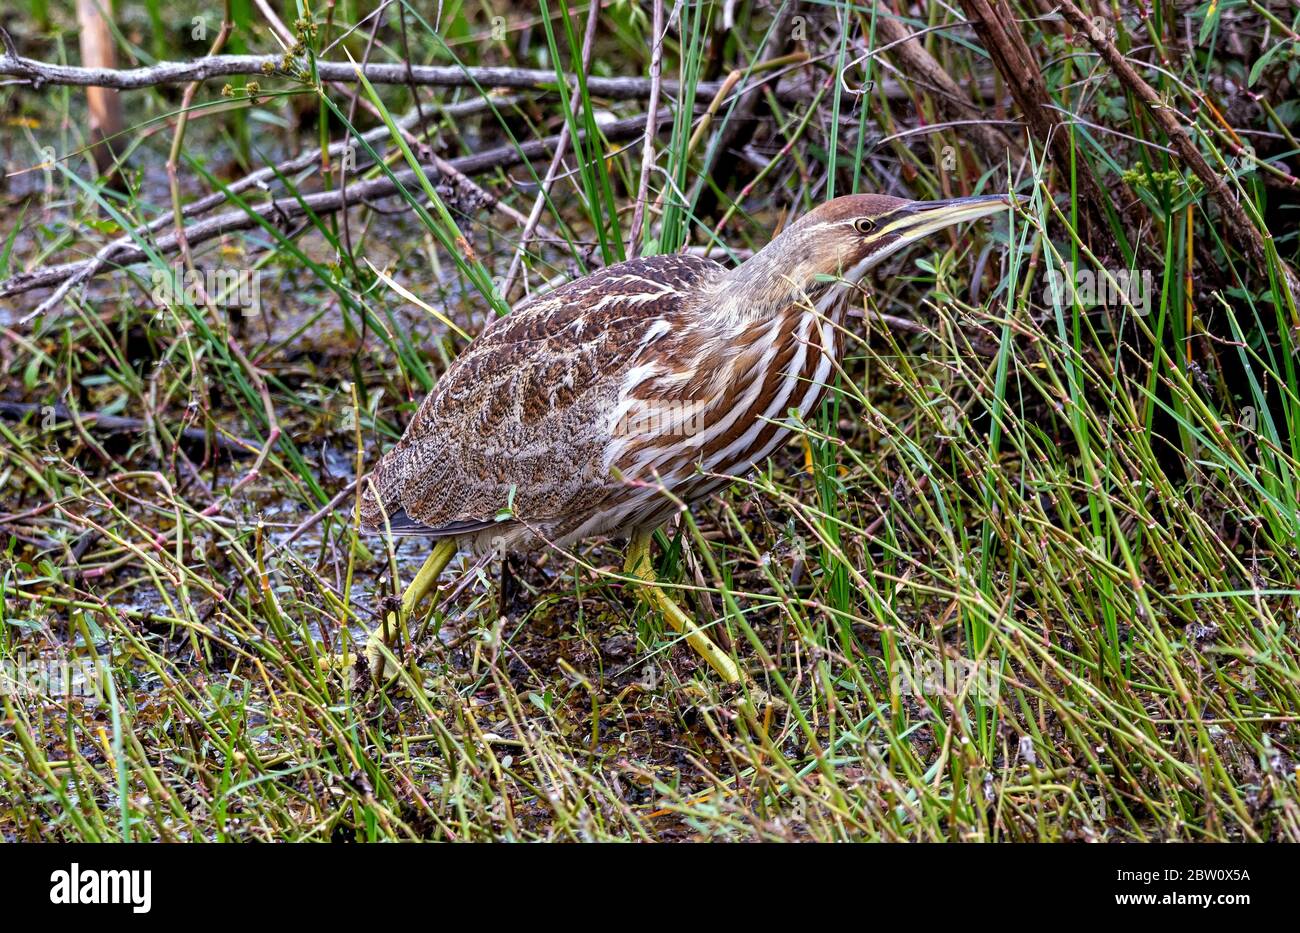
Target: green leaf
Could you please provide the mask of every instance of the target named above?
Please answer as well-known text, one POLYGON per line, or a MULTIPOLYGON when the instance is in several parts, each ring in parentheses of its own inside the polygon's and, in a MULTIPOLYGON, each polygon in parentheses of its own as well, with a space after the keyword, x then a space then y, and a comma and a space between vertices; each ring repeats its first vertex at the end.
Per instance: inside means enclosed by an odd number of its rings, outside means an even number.
POLYGON ((1249 74, 1247 82, 1247 86, 1253 86, 1257 81, 1270 60, 1281 50, 1287 47, 1287 43, 1278 42, 1260 57, 1251 68, 1249 74))

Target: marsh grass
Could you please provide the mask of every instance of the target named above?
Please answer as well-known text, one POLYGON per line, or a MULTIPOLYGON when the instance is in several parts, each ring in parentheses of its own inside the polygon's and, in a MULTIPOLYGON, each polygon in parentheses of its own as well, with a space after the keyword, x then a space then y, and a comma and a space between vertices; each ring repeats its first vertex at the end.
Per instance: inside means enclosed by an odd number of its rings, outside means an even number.
MULTIPOLYGON (((602 11, 592 62, 583 69, 584 5, 510 11, 506 40, 493 39, 489 11, 447 4, 438 23, 408 5, 404 33, 392 15, 367 54, 368 21, 342 40, 344 5, 316 15, 294 72, 223 100, 211 85, 197 95, 182 157, 184 199, 223 191, 228 208, 253 212, 266 193, 232 188, 239 175, 321 142, 384 127, 357 148, 357 182, 414 168, 417 181, 383 204, 254 228, 195 249, 192 263, 257 270, 262 313, 248 317, 212 301, 152 304, 150 277, 177 262, 142 237, 149 262, 106 276, 29 325, 4 317, 4 401, 30 409, 0 422, 0 660, 9 672, 75 669, 98 689, 46 681, 4 699, 0 738, 0 830, 6 839, 147 840, 509 839, 1298 840, 1300 402, 1293 352, 1295 308, 1218 236, 1213 209, 1133 102, 1032 10, 1024 11, 1059 106, 1079 110, 1074 153, 1106 182, 1113 251, 1081 238, 1078 191, 1031 146, 1020 161, 981 166, 951 129, 875 142, 912 125, 941 123, 928 96, 861 53, 878 7, 806 4, 808 97, 790 104, 767 92, 757 136, 735 136, 738 103, 681 97, 659 146, 645 250, 760 248, 774 223, 839 192, 876 189, 920 198, 1014 189, 1022 205, 1009 221, 936 238, 883 268, 846 327, 850 348, 831 400, 767 466, 663 529, 659 573, 752 676, 752 687, 726 689, 662 623, 636 606, 608 542, 484 565, 456 562, 445 581, 469 578, 449 609, 412 620, 401 681, 376 694, 317 663, 365 634, 424 557, 421 545, 357 534, 354 492, 304 529, 392 441, 465 340, 506 307, 500 284, 522 230, 431 169, 422 145, 448 157, 568 129, 577 146, 550 194, 539 163, 474 179, 523 216, 540 195, 548 234, 526 245, 528 290, 623 257, 642 150, 601 140, 606 110, 634 116, 638 102, 601 102, 587 91, 585 75, 646 72, 649 10, 619 2, 602 11), (463 63, 554 67, 554 93, 506 104, 484 87, 419 92, 430 131, 412 130, 410 88, 316 84, 314 56, 463 63), (1129 300, 1099 308, 1044 286, 1066 264, 1101 276, 1148 268, 1158 286, 1145 314, 1129 300), (1136 192, 1154 221, 1138 242, 1123 216, 1136 192), (95 418, 137 417, 138 430, 105 434, 95 418), (1250 287, 1216 284, 1198 250, 1250 287), (442 107, 479 100, 478 115, 441 117, 442 107)), ((90 181, 78 157, 20 178, 0 238, 4 274, 96 249, 108 238, 173 210, 160 172, 178 92, 153 90, 128 97, 134 132, 121 192, 90 181)), ((1294 10, 1256 4, 1119 22, 1120 42, 1180 51, 1157 80, 1183 107, 1241 66, 1214 38, 1225 25, 1273 49, 1294 10), (1202 44, 1182 48, 1188 21, 1202 44)), ((728 35, 718 7, 689 3, 664 47, 665 78, 761 74, 786 48, 771 10, 746 6, 728 35)), ((1273 148, 1267 159, 1243 160, 1207 109, 1196 112, 1199 144, 1267 218, 1294 218, 1295 194, 1264 185, 1268 167, 1297 155, 1282 113, 1294 112, 1294 51, 1280 50, 1255 78, 1269 102, 1255 132, 1273 148)), ((77 93, 0 88, 15 127, 3 156, 24 167, 83 147, 77 93)), ((142 62, 200 54, 178 37, 192 10, 150 4, 123 12, 121 56, 142 62)), ((993 73, 968 30, 940 29, 922 39, 950 73, 974 87, 993 73)), ((63 56, 71 11, 32 0, 17 35, 36 59, 63 56)), ((339 184, 317 164, 267 181, 276 195, 298 198, 339 184)), ((242 7, 236 35, 249 50, 273 49, 265 26, 242 7)), ((1278 257, 1296 258, 1294 223, 1273 229, 1278 257)), ((952 24, 952 11, 930 4, 912 29, 952 24)))

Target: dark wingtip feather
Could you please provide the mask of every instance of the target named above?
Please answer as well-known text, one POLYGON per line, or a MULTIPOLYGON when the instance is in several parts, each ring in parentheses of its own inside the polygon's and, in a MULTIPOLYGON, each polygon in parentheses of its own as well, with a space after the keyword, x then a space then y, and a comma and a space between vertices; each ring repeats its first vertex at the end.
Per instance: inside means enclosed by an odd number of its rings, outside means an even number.
POLYGON ((499 523, 492 521, 466 520, 435 527, 421 522, 413 518, 404 509, 400 508, 388 515, 388 521, 386 527, 381 519, 374 530, 378 532, 390 531, 393 536, 428 537, 434 538, 453 537, 477 533, 491 528, 499 523))

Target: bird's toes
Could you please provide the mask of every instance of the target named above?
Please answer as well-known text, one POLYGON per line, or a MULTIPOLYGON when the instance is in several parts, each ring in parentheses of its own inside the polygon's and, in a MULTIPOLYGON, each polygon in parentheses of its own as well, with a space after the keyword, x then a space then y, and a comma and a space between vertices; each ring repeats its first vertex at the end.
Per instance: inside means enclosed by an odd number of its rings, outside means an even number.
POLYGON ((373 637, 366 644, 365 657, 371 679, 377 686, 386 683, 389 679, 397 676, 399 669, 389 660, 387 646, 381 639, 373 637))

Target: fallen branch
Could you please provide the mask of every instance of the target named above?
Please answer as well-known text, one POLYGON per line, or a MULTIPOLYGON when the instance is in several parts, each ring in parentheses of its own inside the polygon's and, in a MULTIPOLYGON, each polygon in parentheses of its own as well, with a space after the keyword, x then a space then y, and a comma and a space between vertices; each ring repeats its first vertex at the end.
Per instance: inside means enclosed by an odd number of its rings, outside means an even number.
MULTIPOLYGON (((282 55, 216 55, 189 62, 165 62, 133 69, 92 68, 54 64, 8 54, 0 58, 0 74, 22 79, 38 90, 45 85, 67 85, 133 90, 239 76, 294 76, 282 69, 282 55)), ((361 69, 371 84, 497 88, 548 91, 557 87, 557 74, 554 70, 493 66, 420 66, 401 63, 368 63, 361 69)), ((653 85, 652 78, 590 76, 585 81, 592 96, 620 100, 649 98, 653 85)), ((350 62, 316 61, 317 73, 321 82, 357 83, 357 67, 350 62)), ((663 81, 661 90, 672 95, 680 91, 679 81, 663 81)), ((701 93, 715 93, 721 82, 702 82, 698 87, 701 93)))
MULTIPOLYGON (((323 159, 318 151, 310 150, 274 166, 264 167, 230 183, 225 191, 218 191, 184 205, 181 212, 184 218, 200 216, 229 201, 229 195, 237 194, 255 186, 262 187, 277 176, 288 176, 320 163, 323 159)), ((53 308, 68 292, 99 273, 121 249, 162 229, 173 218, 165 213, 153 221, 105 245, 89 260, 80 263, 76 273, 62 280, 58 287, 33 313, 35 317, 53 308)), ((479 98, 471 101, 448 105, 439 111, 439 116, 460 116, 480 111, 488 106, 489 100, 479 98)), ((380 126, 362 135, 360 139, 373 144, 389 135, 388 127, 380 126)), ((331 157, 341 155, 351 143, 350 138, 331 144, 327 151, 331 157)), ((413 112, 397 121, 398 129, 408 129, 416 123, 419 115, 413 112)), ((365 170, 371 165, 360 152, 358 170, 365 170)), ((511 96, 494 100, 499 105, 508 105, 517 99, 511 96)), ((0 283, 0 296, 6 295, 5 286, 21 276, 0 283)), ((34 285, 30 289, 44 286, 34 285)))
MULTIPOLYGON (((232 210, 187 226, 183 234, 191 246, 230 233, 258 226, 258 217, 274 222, 282 222, 303 216, 309 211, 318 214, 332 213, 340 209, 343 200, 340 191, 336 189, 295 197, 286 197, 243 210, 232 210)), ((105 268, 126 266, 144 261, 148 255, 133 239, 155 232, 170 220, 168 216, 108 245, 91 259, 34 269, 0 282, 0 297, 6 297, 36 289, 58 285, 71 278, 84 281, 105 268)), ((504 146, 448 161, 450 165, 466 176, 515 165, 550 154, 558 137, 522 143, 519 147, 504 146)), ((382 198, 395 194, 401 186, 411 188, 418 185, 414 171, 407 169, 348 187, 349 203, 382 198)), ((644 130, 645 116, 639 115, 606 125, 601 133, 610 142, 637 137, 644 130)), ((156 240, 152 249, 163 255, 177 252, 179 245, 173 232, 156 240)), ((427 166, 426 171, 439 175, 435 166, 427 166)), ((665 110, 662 126, 669 126, 665 110)))
MULTIPOLYGON (((128 91, 239 76, 267 76, 296 77, 282 69, 282 55, 217 55, 186 62, 165 62, 133 69, 112 69, 59 65, 17 56, 9 40, 0 59, 0 76, 14 77, 38 90, 47 85, 96 86, 128 91)), ((401 63, 368 63, 362 70, 371 84, 449 87, 505 88, 519 90, 555 91, 558 76, 554 70, 493 66, 420 66, 401 63)), ((654 78, 591 76, 586 77, 587 88, 593 96, 613 100, 648 100, 655 85, 654 78)), ((320 82, 357 83, 357 67, 352 62, 316 61, 320 82)), ((888 99, 907 99, 910 90, 898 81, 885 82, 882 90, 888 99)), ((697 84, 697 95, 712 96, 722 85, 722 81, 708 81, 697 84)), ((777 96, 785 104, 807 98, 796 89, 781 90, 777 96)), ((677 96, 682 88, 677 80, 665 80, 660 83, 662 93, 677 96)), ((576 76, 564 75, 567 82, 576 76)))

